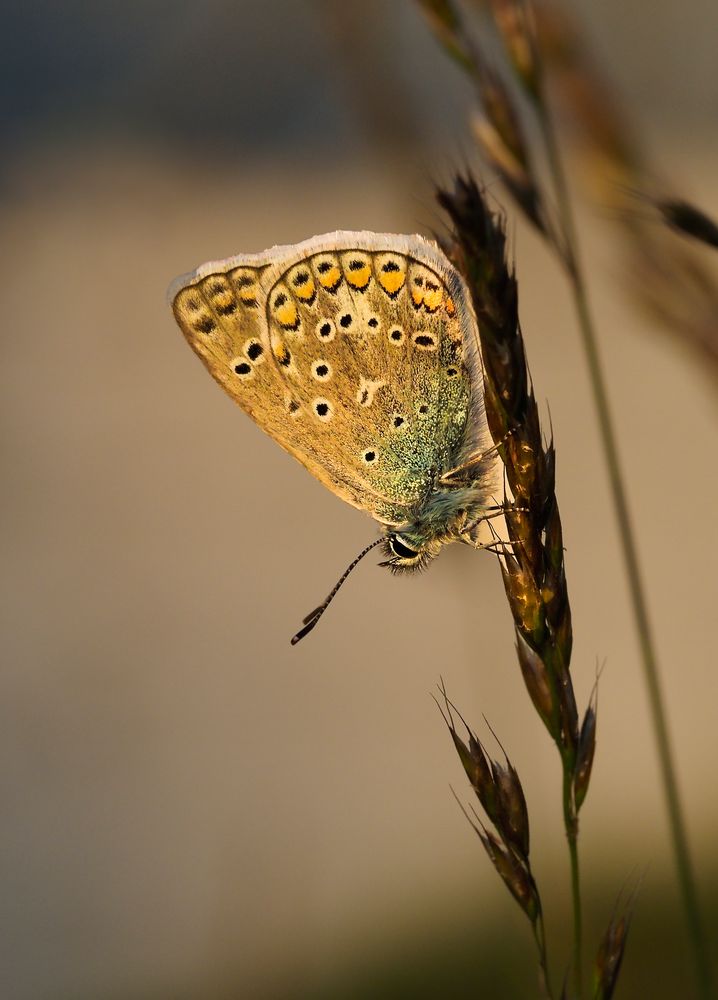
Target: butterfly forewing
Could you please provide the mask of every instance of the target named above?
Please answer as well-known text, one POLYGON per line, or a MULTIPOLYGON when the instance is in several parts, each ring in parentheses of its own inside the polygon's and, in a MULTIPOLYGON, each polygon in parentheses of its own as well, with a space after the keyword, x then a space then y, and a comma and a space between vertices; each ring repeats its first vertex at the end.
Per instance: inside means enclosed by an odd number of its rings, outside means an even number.
POLYGON ((181 283, 173 301, 174 313, 189 342, 218 381, 251 417, 335 493, 384 522, 400 524, 408 519, 439 478, 472 446, 466 439, 472 399, 480 392, 481 373, 470 310, 463 300, 461 322, 455 299, 465 294, 459 278, 435 247, 420 238, 347 233, 316 239, 293 248, 279 248, 257 258, 237 258, 204 267, 181 283))

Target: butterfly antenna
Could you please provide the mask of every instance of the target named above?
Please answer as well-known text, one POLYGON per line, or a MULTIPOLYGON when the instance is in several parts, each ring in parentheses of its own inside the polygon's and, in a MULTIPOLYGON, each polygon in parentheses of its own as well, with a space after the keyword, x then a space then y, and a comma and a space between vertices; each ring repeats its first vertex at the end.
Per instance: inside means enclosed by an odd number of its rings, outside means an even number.
POLYGON ((316 625, 347 578, 357 565, 371 550, 384 541, 382 536, 365 547, 347 568, 323 602, 303 619, 303 627, 291 640, 291 644, 295 645, 309 633, 316 625))

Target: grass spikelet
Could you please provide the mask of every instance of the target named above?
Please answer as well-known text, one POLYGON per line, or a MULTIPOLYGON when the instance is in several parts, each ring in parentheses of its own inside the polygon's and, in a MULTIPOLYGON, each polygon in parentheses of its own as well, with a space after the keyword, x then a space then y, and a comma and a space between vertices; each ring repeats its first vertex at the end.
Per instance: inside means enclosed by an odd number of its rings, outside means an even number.
POLYGON ((622 914, 613 913, 599 945, 592 976, 592 1000, 611 1000, 616 987, 620 970, 624 955, 631 919, 631 903, 622 914))
POLYGON ((590 702, 586 710, 579 736, 573 781, 575 806, 578 813, 585 799, 588 790, 595 752, 596 740, 597 705, 597 693, 595 687, 590 702))
POLYGON ((528 809, 519 775, 504 751, 504 763, 490 757, 485 747, 450 701, 442 682, 440 692, 443 704, 436 698, 438 707, 449 730, 462 765, 480 804, 495 832, 489 829, 472 808, 472 816, 456 797, 461 809, 480 840, 494 868, 531 923, 532 930, 538 953, 539 979, 543 992, 550 998, 552 994, 550 986, 541 898, 531 867, 529 856, 530 841, 528 809), (458 734, 454 720, 454 712, 458 715, 466 729, 467 741, 458 734))
POLYGON ((535 19, 533 9, 529 4, 515 0, 489 0, 494 20, 501 35, 510 61, 517 78, 531 97, 537 99, 541 90, 540 71, 540 63, 538 57, 535 19))
POLYGON ((669 197, 655 199, 653 203, 666 224, 674 230, 692 238, 711 247, 718 248, 718 224, 700 209, 683 199, 669 197))
POLYGON ((510 544, 501 560, 504 584, 518 637, 519 657, 533 702, 540 704, 540 715, 563 752, 573 753, 578 740, 576 708, 569 671, 572 642, 571 616, 563 559, 561 524, 555 492, 555 454, 553 446, 543 442, 535 397, 527 376, 527 366, 518 314, 518 290, 515 276, 507 264, 505 233, 501 217, 491 212, 473 178, 458 178, 453 191, 440 191, 438 197, 453 222, 455 238, 455 261, 469 281, 480 330, 485 371, 487 417, 494 440, 501 441, 499 449, 505 467, 507 483, 514 502, 506 507, 506 519, 510 544))
MULTIPOLYGON (((433 33, 446 52, 471 78, 476 88, 481 110, 474 123, 475 136, 487 160, 496 171, 536 228, 545 233, 550 231, 549 215, 544 203, 540 185, 536 183, 536 172, 531 161, 531 154, 520 114, 502 75, 492 67, 481 48, 468 36, 455 4, 449 0, 417 0, 433 33)), ((499 3, 503 23, 510 38, 517 64, 530 76, 533 50, 527 20, 511 16, 508 5, 499 3)))

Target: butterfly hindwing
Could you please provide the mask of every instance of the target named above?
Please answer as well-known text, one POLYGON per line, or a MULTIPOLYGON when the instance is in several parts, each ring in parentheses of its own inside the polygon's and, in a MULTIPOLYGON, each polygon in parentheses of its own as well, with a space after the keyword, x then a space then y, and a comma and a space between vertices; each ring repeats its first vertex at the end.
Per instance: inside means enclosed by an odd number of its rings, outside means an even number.
POLYGON ((250 416, 265 424, 271 434, 275 423, 271 407, 267 411, 266 402, 271 396, 276 377, 272 365, 267 363, 269 352, 264 333, 265 325, 263 305, 264 294, 260 286, 262 268, 239 267, 208 274, 182 287, 174 297, 172 303, 175 316, 189 343, 216 379, 250 416))
POLYGON ((411 515, 439 477, 481 443, 473 440, 474 410, 482 397, 481 372, 475 326, 462 280, 434 245, 419 237, 402 237, 365 233, 338 233, 289 248, 278 248, 256 257, 243 257, 205 266, 174 285, 173 309, 187 339, 225 390, 265 430, 339 496, 384 522, 400 524, 411 515))
MULTIPOLYGON (((324 470, 303 447, 302 434, 294 435, 294 420, 300 416, 292 404, 283 375, 271 350, 266 319, 266 289, 261 282, 268 265, 237 264, 233 259, 207 265, 191 275, 176 280, 170 292, 174 315, 190 345, 222 387, 257 424, 300 461, 318 478, 328 485, 324 470)), ((360 496, 336 484, 335 493, 356 506, 361 506, 360 496)))

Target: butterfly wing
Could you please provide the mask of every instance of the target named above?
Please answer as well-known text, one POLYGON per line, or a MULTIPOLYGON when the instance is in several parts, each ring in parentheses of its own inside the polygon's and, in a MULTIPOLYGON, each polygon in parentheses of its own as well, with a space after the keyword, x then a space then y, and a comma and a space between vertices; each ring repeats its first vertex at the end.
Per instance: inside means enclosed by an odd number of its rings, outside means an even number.
POLYGON ((266 260, 253 256, 209 263, 190 275, 179 277, 171 286, 169 294, 175 317, 188 342, 216 380, 256 423, 341 497, 356 506, 361 506, 360 496, 340 483, 332 484, 327 481, 325 469, 307 450, 301 435, 295 435, 293 418, 298 414, 287 398, 286 381, 280 373, 271 352, 265 309, 267 296, 261 280, 269 265, 266 260))
POLYGON ((367 233, 334 233, 294 246, 208 264, 175 282, 170 291, 174 314, 188 341, 223 388, 266 431, 336 494, 385 523, 401 524, 409 520, 436 483, 439 476, 490 443, 482 410, 483 390, 481 364, 475 321, 462 279, 435 245, 417 236, 408 237, 367 233))

